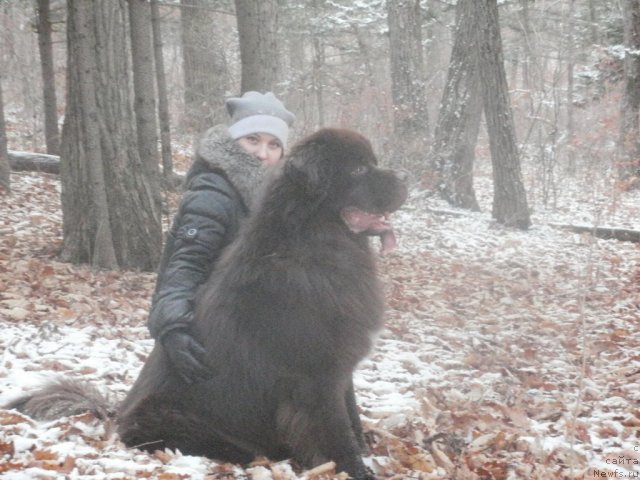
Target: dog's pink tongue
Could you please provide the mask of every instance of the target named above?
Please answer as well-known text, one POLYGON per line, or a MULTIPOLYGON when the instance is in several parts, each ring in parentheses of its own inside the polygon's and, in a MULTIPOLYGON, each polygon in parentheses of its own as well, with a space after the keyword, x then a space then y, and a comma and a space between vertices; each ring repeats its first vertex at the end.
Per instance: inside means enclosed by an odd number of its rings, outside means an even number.
POLYGON ((381 246, 380 254, 385 255, 389 253, 395 249, 397 245, 396 238, 393 229, 389 228, 391 229, 385 231, 380 234, 381 246))
POLYGON ((361 210, 354 208, 350 208, 343 211, 343 217, 351 230, 356 233, 364 233, 368 235, 379 236, 381 241, 381 248, 380 252, 383 256, 394 250, 397 244, 396 238, 392 227, 385 215, 367 213, 361 210))

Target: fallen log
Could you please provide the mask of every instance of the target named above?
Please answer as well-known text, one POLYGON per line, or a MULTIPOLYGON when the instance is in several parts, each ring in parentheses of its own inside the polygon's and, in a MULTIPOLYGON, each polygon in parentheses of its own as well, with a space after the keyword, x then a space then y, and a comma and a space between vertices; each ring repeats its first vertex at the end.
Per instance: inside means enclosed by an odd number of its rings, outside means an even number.
POLYGON ((575 233, 588 233, 593 235, 598 238, 605 239, 613 239, 621 241, 626 241, 640 243, 640 231, 615 227, 601 226, 603 227, 584 225, 558 224, 549 223, 549 225, 553 227, 571 231, 575 233))
MULTIPOLYGON (((60 156, 39 153, 16 151, 9 150, 9 160, 11 171, 23 171, 42 172, 56 174, 60 173, 60 156)), ((170 178, 163 178, 163 188, 173 191, 177 190, 184 180, 185 175, 174 172, 170 178)))
POLYGON ((16 171, 31 171, 58 174, 60 173, 60 160, 59 156, 39 153, 14 151, 8 150, 9 160, 11 170, 16 171))
MULTIPOLYGON (((548 225, 554 228, 561 229, 577 233, 588 233, 598 238, 608 240, 612 239, 637 243, 640 243, 640 231, 636 230, 615 227, 605 226, 575 225, 567 224, 548 223, 548 225)), ((427 208, 427 211, 437 215, 442 215, 458 217, 463 217, 468 216, 470 212, 427 208)))

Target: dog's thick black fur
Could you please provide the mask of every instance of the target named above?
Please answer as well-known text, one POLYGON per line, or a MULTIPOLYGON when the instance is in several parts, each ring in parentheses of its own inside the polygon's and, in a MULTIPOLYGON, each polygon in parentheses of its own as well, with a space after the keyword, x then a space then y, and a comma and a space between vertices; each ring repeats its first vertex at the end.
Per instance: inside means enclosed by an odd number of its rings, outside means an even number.
POLYGON ((373 334, 382 326, 383 301, 367 234, 389 235, 383 215, 398 209, 406 197, 406 186, 394 172, 377 168, 375 156, 367 139, 348 130, 326 129, 313 134, 294 147, 280 174, 269 184, 242 233, 204 287, 197 304, 194 336, 207 348, 208 362, 215 374, 209 381, 186 387, 173 372, 160 344, 154 349, 119 413, 119 432, 127 445, 146 445, 150 448, 167 447, 239 463, 251 461, 258 454, 274 459, 292 457, 307 467, 331 460, 357 480, 369 477, 360 457, 364 444, 352 386, 352 371, 370 349, 373 334))
POLYGON ((279 173, 271 180, 238 239, 228 250, 211 279, 202 287, 197 303, 193 335, 205 346, 213 376, 207 381, 187 386, 174 371, 161 344, 157 343, 118 413, 119 432, 125 444, 151 450, 167 448, 237 463, 247 463, 259 454, 273 459, 292 458, 307 468, 331 460, 355 479, 372 479, 360 456, 365 447, 352 385, 352 371, 371 348, 372 336, 382 325, 383 298, 367 236, 379 234, 386 249, 394 237, 385 215, 399 208, 406 198, 407 188, 397 173, 379 168, 368 140, 353 131, 325 128, 296 144, 279 173))

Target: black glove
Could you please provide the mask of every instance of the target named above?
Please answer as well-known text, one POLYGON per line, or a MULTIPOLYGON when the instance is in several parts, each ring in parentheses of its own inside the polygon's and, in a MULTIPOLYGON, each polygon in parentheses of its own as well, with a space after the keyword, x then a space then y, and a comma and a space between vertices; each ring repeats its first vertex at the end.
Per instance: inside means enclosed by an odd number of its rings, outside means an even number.
POLYGON ((185 329, 177 328, 169 331, 161 337, 161 342, 173 365, 182 379, 188 384, 209 379, 214 373, 205 365, 205 350, 201 344, 192 337, 185 329))

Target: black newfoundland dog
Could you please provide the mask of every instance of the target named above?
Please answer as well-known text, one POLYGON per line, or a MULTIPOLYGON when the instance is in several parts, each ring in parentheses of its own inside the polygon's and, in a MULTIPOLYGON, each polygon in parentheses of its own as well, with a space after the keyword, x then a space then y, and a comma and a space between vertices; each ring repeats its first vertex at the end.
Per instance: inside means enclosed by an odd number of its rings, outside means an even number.
POLYGON ((396 243, 387 216, 402 205, 408 193, 403 177, 391 171, 379 168, 369 141, 356 132, 339 129, 323 129, 303 140, 294 147, 283 167, 265 187, 263 195, 236 242, 227 251, 210 280, 202 288, 197 302, 194 334, 206 348, 211 379, 187 386, 173 370, 161 344, 157 343, 118 413, 119 434, 126 445, 151 450, 168 448, 236 463, 248 463, 258 454, 274 459, 292 458, 307 468, 333 459, 337 469, 357 479, 373 479, 360 457, 365 447, 352 384, 352 371, 369 351, 374 333, 382 327, 383 300, 368 236, 380 236, 384 252, 396 243))
POLYGON ((207 381, 187 387, 173 371, 160 344, 155 347, 119 412, 119 432, 125 443, 153 449, 165 447, 242 464, 261 454, 273 459, 292 457, 307 467, 331 460, 356 479, 370 478, 360 456, 364 443, 353 391, 352 372, 371 348, 372 336, 382 325, 383 300, 367 235, 381 235, 384 250, 392 247, 395 239, 386 215, 402 206, 408 192, 402 179, 392 171, 380 169, 369 142, 363 136, 348 130, 324 129, 296 144, 279 174, 269 184, 236 243, 232 245, 198 298, 194 334, 205 346, 214 377, 207 381))

